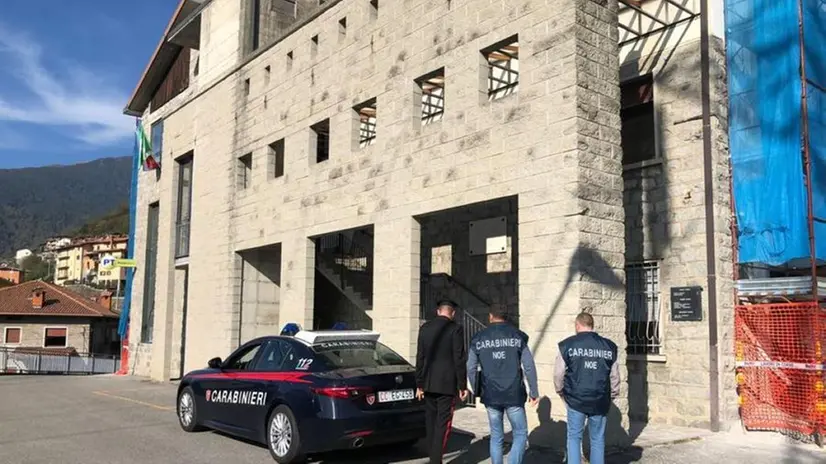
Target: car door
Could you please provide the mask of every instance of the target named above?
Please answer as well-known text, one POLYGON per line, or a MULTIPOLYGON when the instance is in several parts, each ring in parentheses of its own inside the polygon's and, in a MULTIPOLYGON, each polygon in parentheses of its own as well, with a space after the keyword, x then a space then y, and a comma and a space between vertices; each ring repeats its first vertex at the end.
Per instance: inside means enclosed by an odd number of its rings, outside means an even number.
POLYGON ((283 371, 284 360, 289 356, 289 345, 281 340, 270 340, 262 346, 261 353, 251 371, 251 375, 245 375, 243 379, 239 379, 239 388, 244 391, 257 392, 264 392, 266 396, 267 407, 259 408, 250 408, 243 416, 237 418, 239 426, 252 431, 262 428, 266 422, 270 404, 274 401, 282 402, 281 397, 282 378, 277 374, 283 371))
POLYGON ((239 417, 243 412, 244 406, 261 403, 263 399, 258 396, 252 397, 249 393, 243 394, 243 377, 251 372, 260 353, 262 342, 252 342, 241 347, 223 363, 220 375, 214 377, 210 393, 209 388, 205 393, 207 401, 211 408, 211 415, 217 422, 234 428, 243 426, 239 424, 239 417))
POLYGON ((253 432, 262 428, 266 422, 270 407, 274 401, 293 407, 294 389, 306 390, 306 384, 299 384, 295 367, 299 361, 297 353, 293 343, 283 340, 274 339, 265 343, 250 375, 245 375, 243 379, 239 379, 239 388, 244 391, 257 392, 266 392, 267 408, 249 408, 242 417, 237 418, 237 425, 253 432))

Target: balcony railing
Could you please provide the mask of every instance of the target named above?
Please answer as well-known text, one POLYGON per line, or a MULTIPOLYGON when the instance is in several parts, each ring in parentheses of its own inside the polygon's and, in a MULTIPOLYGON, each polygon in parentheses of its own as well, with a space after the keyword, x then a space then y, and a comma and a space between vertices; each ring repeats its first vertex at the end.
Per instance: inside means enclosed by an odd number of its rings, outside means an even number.
POLYGON ((189 257, 190 247, 190 221, 188 220, 176 223, 176 246, 175 259, 189 257))

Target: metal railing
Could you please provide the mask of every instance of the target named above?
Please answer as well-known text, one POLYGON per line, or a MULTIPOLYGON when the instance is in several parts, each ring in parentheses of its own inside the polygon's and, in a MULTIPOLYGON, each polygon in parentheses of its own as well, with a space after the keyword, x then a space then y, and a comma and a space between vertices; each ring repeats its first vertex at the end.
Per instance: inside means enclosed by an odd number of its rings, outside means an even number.
POLYGON ((341 233, 337 233, 320 237, 316 244, 316 262, 322 264, 331 269, 337 278, 338 282, 332 282, 342 290, 349 288, 364 299, 371 308, 373 301, 373 277, 372 252, 357 244, 341 233))
POLYGON ((59 352, 49 353, 47 349, 34 349, 28 350, 24 348, 0 347, 0 374, 85 374, 89 375, 96 374, 111 374, 117 372, 120 366, 120 356, 114 355, 101 355, 85 353, 67 352, 63 351, 59 352))
POLYGON ((175 258, 181 258, 188 257, 190 252, 190 221, 188 220, 176 223, 176 237, 175 258))

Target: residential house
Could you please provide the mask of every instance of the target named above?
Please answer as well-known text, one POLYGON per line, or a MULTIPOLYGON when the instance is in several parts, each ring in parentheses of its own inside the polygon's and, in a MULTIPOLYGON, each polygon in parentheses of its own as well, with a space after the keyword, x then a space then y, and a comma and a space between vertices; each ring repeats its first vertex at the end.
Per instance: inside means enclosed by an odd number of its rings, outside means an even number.
POLYGON ((59 285, 86 283, 105 288, 115 288, 119 280, 123 280, 125 274, 122 269, 105 269, 101 264, 101 259, 105 256, 110 255, 116 259, 125 257, 127 249, 128 236, 122 235, 111 235, 100 237, 87 237, 73 240, 71 244, 55 250, 56 257, 55 274, 54 282, 59 285))
POLYGON ((0 346, 9 348, 59 350, 83 353, 108 354, 114 355, 119 353, 118 315, 110 310, 111 294, 105 294, 96 301, 92 301, 58 286, 40 281, 32 281, 0 290, 0 346))
POLYGON ((24 275, 24 271, 16 267, 8 265, 4 263, 0 265, 0 279, 10 282, 15 285, 19 284, 23 281, 24 275))

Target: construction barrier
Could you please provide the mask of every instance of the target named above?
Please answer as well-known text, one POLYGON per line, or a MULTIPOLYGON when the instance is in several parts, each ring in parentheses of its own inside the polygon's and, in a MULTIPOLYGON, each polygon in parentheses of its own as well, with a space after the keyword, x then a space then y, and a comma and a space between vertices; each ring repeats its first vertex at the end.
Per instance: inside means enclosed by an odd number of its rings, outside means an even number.
POLYGON ((119 375, 128 375, 129 373, 128 365, 129 361, 129 353, 128 330, 125 337, 123 337, 121 345, 120 368, 116 374, 119 375))
POLYGON ((735 307, 735 356, 741 419, 747 429, 786 432, 818 437, 826 430, 826 392, 823 387, 826 374, 823 346, 826 339, 826 310, 822 309, 815 303, 790 303, 784 304, 748 305, 735 307))

